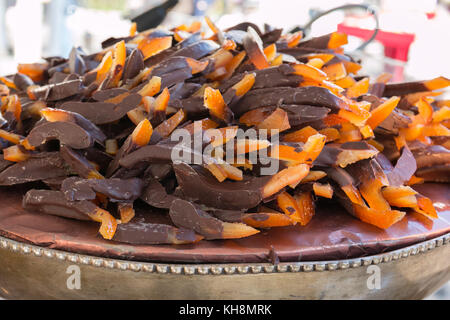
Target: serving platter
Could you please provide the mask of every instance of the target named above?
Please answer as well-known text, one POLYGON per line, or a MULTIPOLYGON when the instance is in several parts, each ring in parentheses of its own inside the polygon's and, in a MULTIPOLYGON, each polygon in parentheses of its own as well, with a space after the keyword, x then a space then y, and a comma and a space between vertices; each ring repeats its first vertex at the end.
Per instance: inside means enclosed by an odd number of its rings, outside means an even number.
MULTIPOLYGON (((1 189, 0 198, 4 205, 0 211, 0 295, 6 298, 43 298, 122 299, 126 298, 151 299, 324 299, 351 298, 424 298, 450 279, 450 186, 442 184, 425 184, 416 186, 418 191, 432 199, 440 217, 433 221, 411 214, 387 230, 381 230, 351 217, 340 207, 327 203, 320 203, 315 217, 307 227, 296 226, 269 230, 252 237, 238 240, 202 241, 194 245, 172 246, 135 246, 104 240, 98 237, 96 223, 74 221, 25 211, 20 207, 24 187, 1 189), (69 289, 67 283, 70 273, 67 268, 74 265, 79 267, 81 278, 81 289, 69 289), (379 266, 380 284, 379 290, 367 284, 372 271, 371 265, 379 266)), ((142 209, 138 213, 138 218, 164 219, 163 214, 142 209)))

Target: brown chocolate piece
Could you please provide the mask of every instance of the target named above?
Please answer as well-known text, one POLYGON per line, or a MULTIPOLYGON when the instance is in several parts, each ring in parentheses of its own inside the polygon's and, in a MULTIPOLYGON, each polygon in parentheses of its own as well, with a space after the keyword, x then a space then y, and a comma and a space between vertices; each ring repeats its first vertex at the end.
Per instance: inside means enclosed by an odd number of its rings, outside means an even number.
POLYGON ((437 145, 432 145, 430 146, 425 146, 421 148, 412 149, 412 152, 416 160, 418 169, 440 165, 444 165, 450 163, 450 151, 444 147, 437 145))
POLYGON ((335 182, 341 187, 347 186, 348 185, 352 185, 357 186, 354 179, 353 178, 345 169, 338 167, 335 167, 331 168, 326 168, 325 170, 327 174, 327 176, 333 180, 335 182))
MULTIPOLYGON (((255 75, 255 82, 252 87, 253 90, 257 89, 279 87, 297 87, 303 80, 302 76, 293 74, 294 70, 293 67, 287 64, 282 64, 279 66, 266 68, 266 69, 252 71, 255 75)), ((221 84, 219 88, 221 92, 225 92, 242 79, 247 73, 243 73, 241 74, 237 74, 229 79, 225 81, 221 84)))
POLYGON ((190 73, 191 72, 191 68, 186 59, 186 57, 182 56, 174 56, 167 59, 155 66, 154 67, 151 72, 151 76, 156 76, 163 77, 164 74, 170 73, 180 69, 188 69, 190 73))
POLYGON ((184 99, 189 97, 198 90, 201 86, 201 85, 194 83, 189 83, 181 82, 179 83, 174 85, 169 89, 170 97, 171 100, 178 99, 184 99))
POLYGON ((47 122, 33 128, 28 135, 27 139, 31 146, 37 147, 51 140, 59 140, 61 144, 70 146, 75 149, 83 149, 93 146, 94 140, 90 134, 80 126, 78 124, 71 122, 65 122, 57 121, 55 122, 47 122))
POLYGON ((326 117, 331 110, 329 108, 313 106, 305 105, 279 105, 280 108, 287 112, 288 117, 291 128, 308 123, 316 121, 321 120, 326 117))
POLYGON ((396 186, 402 185, 406 182, 410 180, 417 168, 416 160, 414 156, 406 145, 403 149, 402 153, 397 162, 393 170, 388 173, 387 174, 390 184, 396 186))
POLYGON ((34 84, 33 80, 26 75, 25 74, 17 73, 14 76, 13 80, 15 85, 16 85, 19 90, 26 90, 29 86, 34 85, 34 84))
POLYGON ((259 36, 263 35, 258 26, 253 23, 249 22, 243 22, 235 25, 224 30, 227 32, 234 30, 238 30, 246 32, 248 29, 250 27, 255 30, 255 31, 259 36))
POLYGON ((67 165, 71 168, 73 172, 75 172, 79 175, 84 178, 91 178, 96 172, 96 170, 92 163, 91 163, 84 157, 76 151, 72 150, 69 146, 61 146, 60 151, 60 155, 64 160, 67 165))
POLYGON ((104 102, 104 101, 115 97, 121 94, 128 92, 129 91, 123 88, 109 88, 111 89, 107 89, 99 90, 95 91, 92 96, 93 99, 100 102, 104 102))
POLYGON ((197 236, 193 231, 182 228, 179 229, 169 225, 163 224, 148 223, 140 221, 141 222, 131 222, 124 224, 119 224, 113 239, 115 241, 133 244, 187 244, 199 241, 202 237, 197 236))
POLYGON ((169 73, 167 73, 161 76, 161 88, 169 87, 181 82, 183 82, 188 79, 192 77, 191 69, 189 68, 181 68, 183 69, 178 69, 169 73))
POLYGON ((298 45, 299 48, 305 47, 309 48, 322 49, 326 49, 328 48, 328 44, 331 36, 331 33, 325 35, 312 38, 312 39, 300 42, 298 45))
POLYGON ((19 184, 36 181, 67 175, 68 173, 67 167, 62 158, 60 157, 58 152, 43 152, 38 154, 32 155, 32 157, 22 162, 19 162, 12 165, 3 170, 0 174, 0 185, 10 185, 19 184))
POLYGON ((441 165, 436 165, 429 167, 424 167, 417 170, 415 174, 418 177, 422 178, 426 181, 438 182, 443 183, 449 183, 450 181, 450 164, 445 164, 441 165))
MULTIPOLYGON (((173 143, 164 143, 144 146, 135 151, 124 156, 119 161, 120 165, 126 168, 131 168, 137 164, 142 162, 159 163, 167 163, 172 162, 172 151, 176 144, 172 142, 173 143)), ((194 151, 188 147, 182 147, 180 144, 181 157, 188 157, 192 158, 194 151)))
POLYGON ((172 57, 180 56, 178 57, 186 57, 198 60, 205 56, 210 54, 216 50, 219 49, 219 45, 215 42, 210 40, 200 40, 202 41, 195 42, 175 52, 172 57))
POLYGON ((214 209, 212 210, 206 211, 211 214, 221 221, 233 223, 242 222, 242 219, 245 214, 245 213, 241 211, 231 210, 223 210, 214 209))
POLYGON ((125 81, 129 79, 131 79, 138 75, 140 71, 144 69, 144 63, 143 56, 140 50, 135 48, 127 58, 125 62, 124 71, 122 77, 125 81))
POLYGON ((78 80, 73 80, 59 83, 46 85, 32 90, 32 92, 36 97, 37 99, 49 101, 55 101, 60 100, 82 93, 83 89, 82 82, 79 78, 78 80))
POLYGON ((169 103, 169 107, 170 106, 178 110, 178 109, 182 109, 187 113, 188 117, 200 118, 208 115, 208 109, 204 107, 203 101, 203 97, 195 96, 193 96, 188 98, 180 100, 176 99, 171 99, 169 103))
POLYGON ((169 213, 171 220, 176 226, 192 230, 203 236, 208 240, 215 239, 219 239, 223 238, 223 222, 215 218, 192 203, 181 199, 177 199, 172 202, 169 213))
POLYGON ((350 173, 350 174, 356 181, 361 182, 379 180, 384 184, 387 185, 389 184, 387 176, 383 169, 375 159, 365 159, 349 165, 345 170, 350 173))
POLYGON ((6 160, 4 160, 3 155, 0 155, 0 172, 1 172, 7 168, 8 167, 14 164, 15 162, 10 161, 6 160))
POLYGON ((233 107, 232 110, 235 114, 239 116, 248 111, 263 106, 274 106, 282 104, 290 105, 291 104, 308 105, 326 107, 334 110, 347 109, 348 107, 345 101, 331 93, 328 89, 320 87, 300 87, 296 88, 284 87, 258 89, 249 91, 241 100, 238 104, 233 107))
POLYGON ((154 179, 161 180, 165 178, 174 170, 172 170, 172 166, 173 165, 169 164, 153 163, 155 164, 150 164, 146 170, 146 176, 150 175, 150 176, 154 178, 154 179))
POLYGON ((141 179, 136 178, 130 179, 84 179, 77 177, 71 177, 64 180, 62 184, 61 190, 64 194, 67 200, 71 201, 88 200, 93 200, 96 196, 96 192, 100 193, 108 197, 112 202, 123 201, 131 202, 135 200, 141 195, 143 187, 143 183, 141 179))
POLYGON ((142 192, 140 199, 152 206, 158 208, 169 209, 173 201, 178 199, 176 196, 168 194, 166 190, 162 184, 155 179, 151 178, 152 179, 147 179, 147 185, 142 192))
POLYGON ((387 97, 396 96, 400 96, 412 93, 425 91, 429 91, 429 90, 422 81, 411 81, 413 82, 393 83, 389 83, 385 85, 385 88, 383 92, 383 96, 387 97))
POLYGON ((407 128, 409 123, 412 122, 410 118, 395 110, 393 110, 386 119, 381 122, 375 129, 375 133, 387 135, 395 135, 399 133, 398 129, 403 128, 407 128))
POLYGON ((298 47, 288 48, 278 47, 279 42, 278 44, 277 42, 277 50, 281 53, 286 54, 300 61, 304 60, 305 55, 311 54, 314 53, 327 53, 334 54, 336 53, 332 50, 326 49, 319 49, 308 47, 298 47))
POLYGON ((271 177, 270 176, 256 177, 246 177, 241 181, 228 181, 218 182, 212 175, 200 168, 195 169, 189 165, 184 163, 174 163, 174 168, 180 190, 185 198, 205 205, 214 208, 233 210, 243 210, 255 207, 262 201, 262 194, 261 190, 271 177))
POLYGON ((270 44, 276 42, 281 36, 283 29, 273 29, 261 35, 261 40, 262 40, 264 44, 270 44))
POLYGON ((89 120, 95 124, 104 124, 113 122, 118 120, 125 116, 127 112, 136 108, 141 101, 142 97, 137 94, 131 94, 124 98, 120 103, 116 104, 105 102, 85 102, 69 101, 64 103, 60 108, 69 111, 76 112, 89 120))
POLYGON ((82 201, 72 202, 67 200, 61 191, 45 190, 38 190, 32 189, 27 192, 23 198, 23 209, 30 210, 63 217, 78 220, 91 220, 87 214, 95 211, 96 205, 89 201, 82 201))
POLYGON ((375 156, 379 152, 375 148, 364 141, 357 141, 355 142, 349 142, 342 144, 331 143, 324 146, 322 151, 314 162, 314 165, 326 167, 333 166, 338 166, 344 167, 352 163, 375 156))

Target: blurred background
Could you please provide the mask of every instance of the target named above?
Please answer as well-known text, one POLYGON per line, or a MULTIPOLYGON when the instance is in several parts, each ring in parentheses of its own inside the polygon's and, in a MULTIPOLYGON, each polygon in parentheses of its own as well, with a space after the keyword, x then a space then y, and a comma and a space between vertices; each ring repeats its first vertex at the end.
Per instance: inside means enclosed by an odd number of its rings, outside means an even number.
MULTIPOLYGON (((0 75, 15 73, 17 63, 27 63, 40 61, 41 57, 60 56, 67 57, 72 47, 81 46, 86 53, 92 53, 101 49, 101 42, 110 37, 127 36, 131 25, 131 19, 151 8, 162 6, 160 10, 155 13, 155 17, 162 21, 162 26, 172 27, 198 20, 207 15, 221 28, 229 27, 245 20, 255 23, 261 27, 266 23, 273 26, 282 27, 287 31, 303 26, 314 17, 334 7, 346 4, 368 4, 377 11, 379 22, 379 32, 375 40, 365 47, 363 51, 353 53, 363 57, 364 74, 379 74, 384 71, 392 73, 394 81, 432 78, 440 75, 450 77, 450 61, 448 57, 450 49, 450 0, 377 0, 355 1, 321 0, 134 0, 0 0, 0 75)), ((346 50, 352 51, 371 35, 375 25, 373 17, 367 10, 351 9, 331 13, 315 22, 307 36, 315 36, 338 30, 350 35, 346 50)), ((450 299, 450 285, 447 285, 430 298, 450 299)))
MULTIPOLYGON (((67 56, 73 46, 81 46, 86 53, 99 51, 101 41, 112 36, 118 37, 127 35, 131 23, 130 19, 149 9, 164 4, 171 8, 165 16, 165 10, 159 11, 163 26, 171 27, 199 19, 206 14, 220 27, 228 27, 246 19, 261 26, 265 23, 290 30, 297 26, 304 26, 312 17, 331 8, 349 3, 370 5, 378 11, 380 31, 376 39, 365 48, 364 55, 374 59, 365 59, 366 74, 388 71, 394 74, 394 80, 400 81, 412 78, 428 78, 440 75, 448 76, 450 68, 450 61, 447 57, 450 46, 448 33, 450 29, 450 0, 377 0, 355 1, 321 0, 175 0, 0 0, 0 74, 14 73, 16 63, 37 62, 42 56, 67 56)), ((352 9, 332 13, 316 21, 312 26, 309 36, 320 35, 337 29, 351 35, 348 50, 355 49, 362 41, 361 37, 369 37, 375 25, 374 19, 366 10, 352 9)))

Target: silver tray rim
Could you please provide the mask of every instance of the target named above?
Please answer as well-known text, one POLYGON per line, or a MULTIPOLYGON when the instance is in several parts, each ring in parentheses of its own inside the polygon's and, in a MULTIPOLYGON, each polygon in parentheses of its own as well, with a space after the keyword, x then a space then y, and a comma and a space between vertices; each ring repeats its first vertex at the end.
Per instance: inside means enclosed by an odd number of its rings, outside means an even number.
POLYGON ((345 270, 351 268, 355 268, 385 263, 425 253, 439 247, 446 245, 450 245, 450 232, 438 237, 399 249, 366 257, 339 260, 296 262, 281 262, 275 265, 270 263, 234 263, 212 264, 191 264, 144 262, 100 257, 82 254, 42 247, 31 244, 24 243, 0 236, 0 249, 5 249, 17 253, 25 255, 30 255, 85 265, 89 265, 100 268, 113 269, 123 271, 146 272, 160 274, 193 275, 232 275, 274 273, 299 272, 315 272, 345 270))

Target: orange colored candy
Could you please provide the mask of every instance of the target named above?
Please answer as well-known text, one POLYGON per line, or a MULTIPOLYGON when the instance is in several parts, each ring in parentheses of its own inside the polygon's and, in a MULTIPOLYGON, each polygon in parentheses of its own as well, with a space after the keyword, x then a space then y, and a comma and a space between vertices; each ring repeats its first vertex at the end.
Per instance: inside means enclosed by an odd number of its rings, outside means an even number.
POLYGON ((16 145, 3 149, 3 156, 4 160, 6 160, 16 162, 21 162, 27 160, 30 156, 30 154, 19 145, 16 145))
POLYGON ((132 140, 135 145, 140 146, 144 146, 148 144, 152 135, 153 131, 152 125, 148 119, 143 119, 137 126, 132 133, 132 140))
POLYGON ((242 80, 241 80, 232 87, 235 91, 235 96, 239 97, 243 96, 245 94, 251 89, 255 82, 255 74, 253 73, 249 73, 244 76, 242 80))
POLYGON ((285 187, 291 184, 296 183, 300 181, 305 177, 306 177, 309 172, 309 166, 305 164, 300 164, 295 166, 291 166, 280 171, 271 177, 269 181, 264 187, 262 193, 263 198, 266 198, 278 192, 285 187))
POLYGON ((88 214, 91 219, 102 224, 101 225, 99 232, 102 236, 104 239, 111 240, 113 237, 116 231, 117 227, 117 222, 115 218, 107 211, 98 207, 97 207, 95 211, 92 213, 88 214))
POLYGON ((288 116, 286 112, 282 109, 281 108, 277 108, 274 112, 271 113, 268 117, 258 124, 256 126, 259 130, 263 129, 268 130, 277 130, 280 132, 284 131, 290 128, 290 126, 288 116))
POLYGON ((318 133, 315 129, 310 126, 307 126, 303 128, 298 130, 284 135, 283 137, 283 141, 290 142, 301 142, 305 143, 309 137, 318 133))
POLYGON ((364 78, 355 83, 355 84, 347 89, 346 96, 350 98, 355 98, 367 93, 369 88, 369 78, 364 78))
POLYGON ((330 184, 323 184, 319 183, 315 182, 317 183, 313 183, 313 190, 316 196, 319 196, 331 199, 333 196, 333 190, 330 184))
POLYGON ((143 55, 144 59, 145 60, 159 53, 160 52, 169 48, 172 46, 172 39, 171 35, 166 37, 154 38, 145 38, 140 41, 138 45, 138 49, 140 49, 143 55))
POLYGON ((339 63, 334 63, 329 65, 325 65, 322 69, 324 73, 325 72, 328 77, 328 79, 332 81, 336 81, 345 78, 347 75, 347 71, 343 63, 341 62, 337 62, 339 63))
POLYGON ((306 64, 292 64, 294 65, 290 65, 294 68, 294 74, 300 75, 305 78, 308 79, 314 80, 319 82, 327 79, 327 74, 321 70, 313 66, 306 64))
POLYGON ((173 115, 171 117, 160 124, 155 128, 155 131, 163 137, 168 137, 176 128, 181 122, 185 120, 186 116, 186 114, 184 110, 180 109, 173 115))
POLYGON ((285 214, 269 212, 262 213, 267 217, 263 220, 257 218, 262 214, 260 213, 248 213, 242 216, 242 221, 246 224, 255 228, 264 228, 279 227, 288 226, 294 224, 294 221, 285 214))
POLYGON ((331 32, 330 38, 328 42, 328 48, 331 49, 336 49, 348 43, 348 39, 346 34, 338 32, 333 32, 332 34, 331 32))
POLYGON ((398 104, 401 98, 393 96, 371 111, 371 115, 369 119, 367 121, 367 125, 368 125, 373 129, 375 129, 380 123, 384 121, 395 108, 398 104))
POLYGON ((31 64, 19 64, 17 68, 18 72, 24 74, 28 76, 35 82, 39 82, 43 80, 44 74, 45 69, 46 71, 47 65, 48 64, 40 63, 33 63, 31 64))
POLYGON ((219 90, 214 89, 210 87, 206 87, 204 93, 204 106, 209 110, 211 115, 217 118, 226 122, 229 115, 229 111, 219 90))

